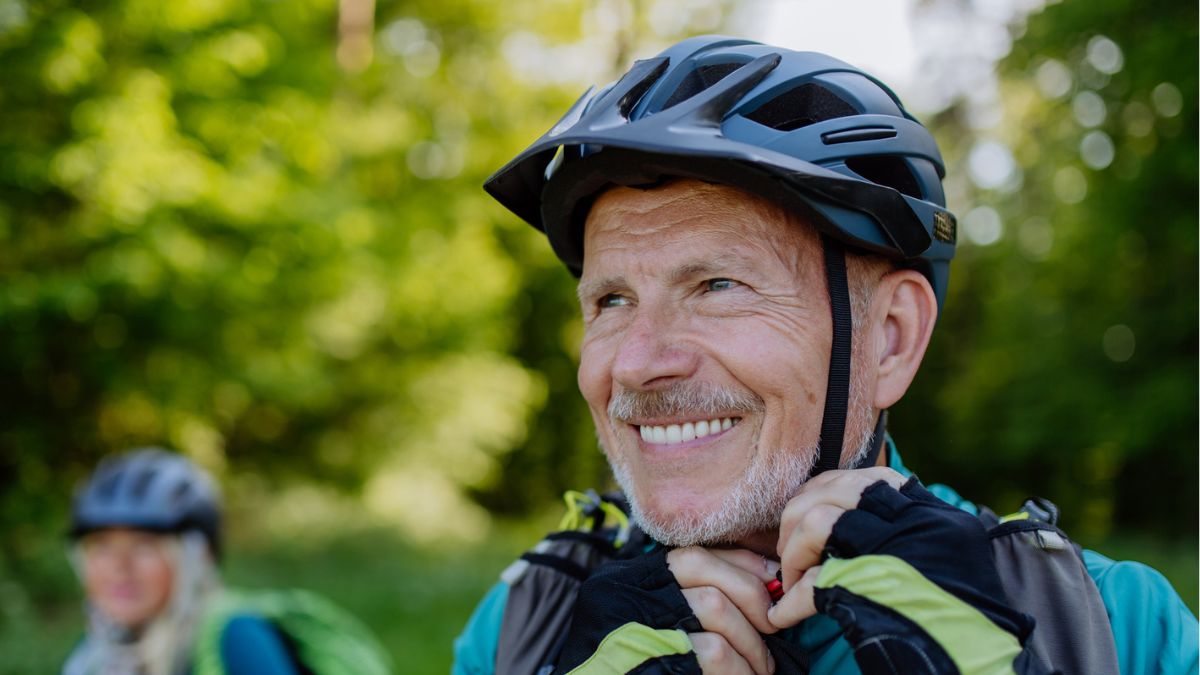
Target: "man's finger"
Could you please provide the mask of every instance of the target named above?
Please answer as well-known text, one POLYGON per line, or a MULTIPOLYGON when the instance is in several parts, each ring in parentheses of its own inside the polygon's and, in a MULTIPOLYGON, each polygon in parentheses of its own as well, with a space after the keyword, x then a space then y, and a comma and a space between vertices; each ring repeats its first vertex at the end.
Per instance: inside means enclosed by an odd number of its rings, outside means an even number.
POLYGON ((708 548, 707 551, 713 555, 725 561, 758 577, 760 581, 766 583, 775 578, 779 568, 779 563, 747 549, 728 549, 708 548))
POLYGON ((888 467, 872 467, 866 469, 847 471, 828 471, 807 482, 785 508, 782 515, 777 550, 783 569, 783 585, 785 590, 790 588, 804 571, 820 562, 820 557, 835 522, 844 512, 856 508, 865 489, 881 480, 897 489, 908 479, 888 467))
POLYGON ((846 512, 840 506, 826 504, 817 504, 790 520, 789 528, 781 528, 778 549, 781 563, 783 587, 785 591, 790 589, 808 569, 819 564, 821 555, 835 523, 846 512))
POLYGON ((908 480, 896 471, 886 467, 872 467, 864 469, 848 471, 829 471, 822 474, 804 484, 797 495, 786 506, 782 517, 781 529, 788 527, 789 521, 799 517, 817 504, 828 504, 837 506, 843 510, 849 510, 856 507, 864 490, 882 479, 897 490, 908 480))
POLYGON ((709 586, 704 587, 686 588, 681 591, 705 632, 719 634, 732 647, 757 675, 769 675, 769 653, 759 633, 747 620, 740 611, 719 589, 709 586))
POLYGON ((814 586, 822 568, 818 565, 808 569, 796 584, 791 587, 774 607, 768 611, 768 617, 772 624, 779 629, 789 628, 816 614, 814 595, 814 586))
POLYGON ((766 613, 772 601, 764 585, 772 576, 767 574, 769 568, 759 555, 734 555, 724 550, 719 556, 714 550, 697 547, 686 547, 671 551, 667 556, 668 566, 681 588, 710 587, 719 589, 737 608, 755 630, 770 634, 776 630, 766 617, 766 613), (726 560, 726 556, 735 558, 740 564, 734 564, 726 560), (745 570, 741 565, 759 568, 753 572, 745 570))
POLYGON ((705 632, 688 634, 703 673, 718 675, 754 675, 754 671, 741 655, 737 653, 721 635, 705 632))

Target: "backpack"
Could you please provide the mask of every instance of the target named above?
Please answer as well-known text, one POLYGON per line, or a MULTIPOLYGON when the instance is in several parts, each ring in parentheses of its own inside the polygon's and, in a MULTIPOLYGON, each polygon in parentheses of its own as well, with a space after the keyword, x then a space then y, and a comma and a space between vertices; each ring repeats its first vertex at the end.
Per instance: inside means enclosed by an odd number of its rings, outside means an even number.
POLYGON ((563 496, 568 508, 557 531, 548 535, 501 573, 501 579, 508 585, 509 591, 501 626, 495 663, 495 675, 518 675, 547 674, 552 671, 570 626, 572 612, 579 588, 592 571, 611 560, 639 555, 653 542, 629 520, 629 507, 620 493, 609 493, 602 496, 591 490, 585 492, 569 491, 563 496))
MULTIPOLYGON (((1104 605, 1083 561, 1081 548, 1057 528, 1058 510, 1050 501, 1033 497, 1018 512, 1002 517, 982 506, 978 515, 986 528, 1001 581, 1011 606, 1034 617, 1036 624, 1030 651, 1052 672, 1119 675, 1115 644, 1104 605)), ((495 665, 495 675, 548 675, 553 669, 570 626, 572 611, 581 584, 597 567, 611 560, 639 555, 653 542, 629 521, 627 504, 620 493, 600 495, 590 490, 585 493, 569 492, 564 496, 569 510, 558 528, 500 574, 509 589, 499 636, 495 665)))
POLYGON ((987 507, 980 507, 979 517, 987 529, 993 555, 1002 585, 1012 606, 1035 618, 1036 628, 1032 635, 1030 649, 1043 664, 1063 673, 1084 673, 1099 675, 1119 675, 1115 643, 1107 612, 1094 581, 1086 571, 1081 547, 1073 542, 1057 527, 1058 509, 1051 501, 1036 497, 1027 500, 1017 512, 999 518, 987 507))
POLYGON ((220 642, 222 631, 231 619, 239 615, 251 615, 261 617, 275 626, 284 637, 291 653, 305 673, 316 675, 390 675, 391 661, 367 628, 349 613, 319 595, 300 589, 265 591, 225 591, 212 602, 201 625, 194 651, 193 675, 226 675, 220 652, 220 642))

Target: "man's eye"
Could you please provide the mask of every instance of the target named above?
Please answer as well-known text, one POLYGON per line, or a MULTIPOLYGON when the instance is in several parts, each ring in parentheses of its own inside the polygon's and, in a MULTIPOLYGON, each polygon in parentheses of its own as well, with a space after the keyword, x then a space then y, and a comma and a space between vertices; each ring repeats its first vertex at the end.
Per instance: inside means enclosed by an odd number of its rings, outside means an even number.
POLYGON ((601 309, 622 306, 629 304, 629 299, 624 296, 615 293, 611 293, 602 297, 597 304, 601 309))
POLYGON ((711 279, 706 282, 707 291, 721 291, 731 289, 740 284, 736 281, 730 279, 720 278, 711 279))

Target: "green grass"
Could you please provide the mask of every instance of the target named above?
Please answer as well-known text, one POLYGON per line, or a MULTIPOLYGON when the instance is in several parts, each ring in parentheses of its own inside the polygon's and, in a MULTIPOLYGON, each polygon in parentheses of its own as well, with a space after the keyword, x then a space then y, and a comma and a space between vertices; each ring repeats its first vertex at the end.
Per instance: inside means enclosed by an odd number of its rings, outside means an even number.
POLYGON ((450 670, 452 642, 468 618, 476 603, 497 579, 500 571, 525 547, 513 537, 498 537, 489 544, 453 551, 429 551, 414 547, 385 530, 358 532, 317 547, 284 545, 244 551, 235 562, 231 560, 227 573, 230 584, 252 588, 305 587, 334 600, 371 627, 386 649, 391 653, 397 673, 446 673, 450 670))
MULTIPOLYGON (((345 607, 372 628, 391 655, 398 673, 447 673, 451 664, 451 645, 476 603, 513 557, 536 540, 546 522, 499 526, 487 543, 469 547, 421 547, 412 545, 390 529, 364 529, 331 536, 252 541, 247 537, 234 537, 223 569, 230 586, 253 588, 303 587, 318 592, 345 607)), ((67 652, 81 633, 79 593, 60 542, 56 538, 35 551, 19 575, 10 567, 0 568, 0 675, 57 672, 67 652)), ((1137 559, 1156 567, 1170 579, 1194 613, 1197 608, 1197 545, 1194 539, 1173 542, 1125 534, 1097 543, 1093 548, 1115 559, 1137 559)))

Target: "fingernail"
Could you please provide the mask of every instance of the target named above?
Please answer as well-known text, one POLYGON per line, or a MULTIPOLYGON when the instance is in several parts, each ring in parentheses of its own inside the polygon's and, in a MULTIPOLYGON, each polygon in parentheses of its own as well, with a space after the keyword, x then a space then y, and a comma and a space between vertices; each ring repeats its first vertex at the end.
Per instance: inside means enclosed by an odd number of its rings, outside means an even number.
POLYGON ((772 560, 764 559, 764 563, 765 567, 767 573, 773 576, 778 574, 781 566, 779 562, 772 560))
POLYGON ((767 668, 769 673, 774 673, 776 668, 776 663, 774 658, 770 651, 768 651, 767 658, 767 668))

